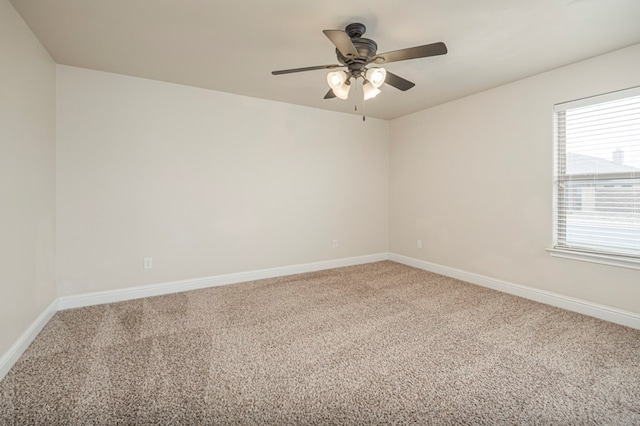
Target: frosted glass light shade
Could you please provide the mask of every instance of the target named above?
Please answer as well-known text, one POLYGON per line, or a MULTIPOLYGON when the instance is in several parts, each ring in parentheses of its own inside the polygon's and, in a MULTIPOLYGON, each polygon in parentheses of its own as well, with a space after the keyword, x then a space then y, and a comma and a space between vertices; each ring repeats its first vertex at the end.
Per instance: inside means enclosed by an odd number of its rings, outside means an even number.
POLYGON ((339 98, 345 100, 348 98, 348 94, 350 89, 350 86, 347 81, 348 75, 343 71, 337 71, 333 72, 329 72, 327 75, 327 82, 329 86, 333 91, 334 94, 339 98))
POLYGON ((372 99, 380 93, 380 90, 374 86, 371 82, 367 81, 363 86, 364 98, 366 100, 372 99))
POLYGON ((378 88, 385 82, 386 76, 386 70, 383 68, 371 68, 366 71, 365 78, 374 86, 372 87, 378 88))
POLYGON ((350 85, 345 83, 340 87, 336 89, 332 89, 334 93, 339 99, 346 100, 348 97, 349 92, 350 88, 350 85))

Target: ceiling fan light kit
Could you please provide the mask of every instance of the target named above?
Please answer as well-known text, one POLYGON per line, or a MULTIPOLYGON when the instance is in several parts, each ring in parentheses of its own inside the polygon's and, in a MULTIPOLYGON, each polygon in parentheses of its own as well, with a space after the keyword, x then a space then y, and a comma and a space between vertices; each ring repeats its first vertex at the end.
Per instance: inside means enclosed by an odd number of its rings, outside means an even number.
POLYGON ((364 101, 376 96, 381 92, 379 88, 385 83, 400 90, 405 91, 415 86, 414 83, 392 73, 381 67, 369 67, 370 64, 382 64, 447 54, 447 48, 445 44, 440 42, 378 54, 377 53, 377 43, 373 40, 362 37, 366 30, 365 24, 353 23, 346 26, 345 31, 339 30, 323 30, 324 35, 336 46, 336 54, 339 64, 324 65, 273 71, 272 75, 277 75, 323 69, 331 69, 344 67, 348 69, 328 72, 327 81, 330 88, 324 99, 336 98, 347 100, 352 80, 363 79, 363 91, 364 101))

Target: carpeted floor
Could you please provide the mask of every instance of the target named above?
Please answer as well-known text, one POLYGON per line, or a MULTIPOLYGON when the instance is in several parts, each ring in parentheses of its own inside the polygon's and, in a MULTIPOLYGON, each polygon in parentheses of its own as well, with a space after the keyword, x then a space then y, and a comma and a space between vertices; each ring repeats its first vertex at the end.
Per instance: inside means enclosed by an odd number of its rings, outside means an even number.
POLYGON ((0 384, 0 424, 351 424, 640 424, 640 331, 554 308, 388 261, 67 311, 57 313, 0 384))

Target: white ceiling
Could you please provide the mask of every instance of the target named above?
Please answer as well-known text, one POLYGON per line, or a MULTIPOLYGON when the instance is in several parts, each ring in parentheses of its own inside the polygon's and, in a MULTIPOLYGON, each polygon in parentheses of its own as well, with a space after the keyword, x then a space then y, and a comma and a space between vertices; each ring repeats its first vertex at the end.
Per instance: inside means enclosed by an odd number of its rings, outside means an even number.
POLYGON ((404 93, 385 84, 379 97, 366 103, 366 115, 386 119, 391 119, 470 94, 640 42, 640 0, 346 0, 305 1, 293 0, 10 0, 57 63, 136 76, 336 111, 353 112, 356 98, 352 93, 348 101, 322 99, 327 90, 325 70, 277 76, 270 75, 272 70, 336 63, 334 47, 322 33, 322 29, 342 29, 350 22, 362 22, 368 27, 365 36, 378 42, 378 53, 440 41, 446 42, 449 51, 448 55, 387 64, 388 70, 416 83, 416 87, 404 93))

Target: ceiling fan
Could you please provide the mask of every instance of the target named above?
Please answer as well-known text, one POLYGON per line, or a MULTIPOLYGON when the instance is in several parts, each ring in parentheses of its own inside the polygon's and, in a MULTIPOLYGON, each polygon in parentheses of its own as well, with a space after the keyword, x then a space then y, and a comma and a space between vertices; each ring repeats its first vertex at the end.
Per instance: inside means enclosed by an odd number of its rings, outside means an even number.
POLYGON ((352 79, 363 78, 364 100, 373 98, 380 93, 379 87, 384 83, 403 91, 407 90, 415 86, 414 83, 396 75, 379 66, 372 66, 413 59, 442 55, 447 53, 447 47, 443 42, 439 42, 377 54, 377 43, 370 39, 362 37, 366 30, 365 25, 360 23, 352 23, 346 26, 345 31, 339 30, 323 30, 323 32, 336 47, 336 53, 339 64, 322 65, 291 69, 272 71, 272 75, 277 75, 323 69, 330 69, 346 67, 345 71, 340 70, 328 72, 327 79, 330 89, 323 98, 327 99, 334 98, 347 99, 352 79))

